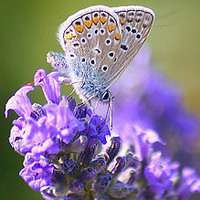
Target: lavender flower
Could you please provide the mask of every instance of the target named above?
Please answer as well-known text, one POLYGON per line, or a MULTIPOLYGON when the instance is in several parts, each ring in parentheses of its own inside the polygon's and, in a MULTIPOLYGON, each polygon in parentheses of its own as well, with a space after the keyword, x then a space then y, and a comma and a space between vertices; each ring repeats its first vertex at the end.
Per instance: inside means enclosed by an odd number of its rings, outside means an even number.
POLYGON ((40 187, 41 188, 45 186, 50 185, 52 181, 52 177, 54 169, 53 164, 50 164, 46 158, 41 156, 42 157, 37 157, 31 154, 32 153, 27 153, 25 156, 24 164, 24 168, 19 173, 22 178, 28 183, 31 188, 37 191, 40 191, 40 187))
POLYGON ((152 129, 159 133, 167 142, 170 147, 168 153, 174 154, 175 156, 180 158, 182 156, 183 161, 191 164, 192 160, 191 159, 197 149, 195 149, 194 141, 199 141, 198 133, 200 129, 200 120, 195 116, 187 111, 183 104, 180 90, 170 83, 166 79, 153 65, 151 60, 152 58, 150 48, 144 47, 137 55, 129 67, 123 74, 121 78, 116 82, 112 88, 112 92, 115 97, 115 101, 113 105, 114 117, 114 123, 116 131, 120 130, 122 139, 124 136, 122 129, 126 128, 126 124, 135 123, 140 125, 145 128, 152 129), (189 148, 185 148, 186 145, 189 148))
POLYGON ((108 138, 110 131, 103 118, 95 114, 90 108, 83 104, 77 105, 74 99, 61 95, 61 89, 62 83, 57 73, 54 72, 47 75, 44 70, 40 69, 36 73, 34 77, 34 86, 30 85, 25 85, 14 94, 7 102, 5 114, 7 116, 9 110, 13 110, 20 116, 13 123, 10 135, 10 144, 16 151, 25 157, 24 164, 24 168, 20 171, 20 175, 31 188, 41 193, 42 197, 47 200, 108 200, 114 200, 118 199, 129 200, 135 199, 136 200, 148 199, 157 200, 183 200, 188 199, 192 192, 200 192, 200 179, 193 169, 185 168, 181 170, 178 163, 169 161, 171 159, 163 157, 161 152, 155 151, 154 145, 158 143, 165 145, 156 132, 150 129, 143 129, 136 125, 129 124, 123 132, 128 139, 129 142, 122 140, 118 136, 108 138), (42 89, 47 102, 43 105, 36 103, 32 104, 27 94, 35 89, 35 86, 40 86, 42 89))

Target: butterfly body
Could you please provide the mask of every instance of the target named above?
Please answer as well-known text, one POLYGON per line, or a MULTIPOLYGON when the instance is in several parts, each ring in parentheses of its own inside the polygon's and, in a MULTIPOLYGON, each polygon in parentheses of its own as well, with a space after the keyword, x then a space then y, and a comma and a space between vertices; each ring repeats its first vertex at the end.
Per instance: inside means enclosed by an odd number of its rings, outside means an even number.
POLYGON ((87 102, 94 98, 95 98, 103 102, 109 102, 112 97, 111 93, 109 91, 110 86, 117 80, 137 53, 146 39, 153 23, 154 17, 153 11, 145 7, 131 6, 112 8, 104 6, 95 6, 82 10, 71 16, 59 27, 58 37, 59 41, 65 53, 64 55, 51 54, 51 56, 59 60, 60 58, 65 59, 65 63, 61 67, 55 66, 53 67, 63 75, 68 77, 75 90, 83 101, 87 102))
POLYGON ((104 79, 96 70, 92 69, 89 63, 84 63, 86 64, 82 64, 74 68, 74 64, 73 67, 71 67, 69 65, 69 74, 71 78, 71 82, 74 83, 73 86, 76 92, 82 100, 86 102, 94 97, 95 98, 102 99, 104 94, 105 94, 107 85, 105 83, 104 85, 105 81, 104 79))

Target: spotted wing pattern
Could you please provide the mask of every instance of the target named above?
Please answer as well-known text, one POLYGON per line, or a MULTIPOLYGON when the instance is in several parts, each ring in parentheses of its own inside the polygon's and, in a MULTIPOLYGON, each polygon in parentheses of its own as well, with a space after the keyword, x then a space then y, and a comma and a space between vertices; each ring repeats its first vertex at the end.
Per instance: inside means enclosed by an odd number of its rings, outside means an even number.
POLYGON ((154 15, 153 11, 149 9, 144 7, 134 6, 129 6, 125 7, 121 7, 113 8, 114 12, 118 15, 120 24, 122 37, 120 42, 120 46, 119 47, 115 53, 117 61, 110 66, 107 74, 105 78, 108 82, 109 87, 115 79, 116 80, 126 68, 133 58, 137 53, 142 46, 146 39, 151 29, 154 19, 154 15))
POLYGON ((61 45, 64 50, 69 69, 76 72, 70 76, 75 82, 78 81, 84 82, 84 86, 77 86, 76 89, 79 95, 88 99, 94 96, 99 96, 112 85, 113 81, 117 80, 122 73, 139 50, 146 39, 153 23, 154 17, 153 11, 145 7, 131 6, 112 8, 104 6, 94 6, 80 11, 68 18, 60 27, 58 34, 58 38, 61 45))
POLYGON ((81 65, 82 63, 86 63, 88 67, 92 67, 95 70, 100 70, 100 74, 107 72, 108 68, 113 62, 112 58, 114 57, 115 53, 118 49, 121 38, 121 27, 120 27, 117 14, 113 12, 111 8, 103 6, 95 6, 80 11, 66 20, 61 26, 58 35, 59 40, 66 54, 67 58, 74 63, 73 60, 74 60, 81 65))

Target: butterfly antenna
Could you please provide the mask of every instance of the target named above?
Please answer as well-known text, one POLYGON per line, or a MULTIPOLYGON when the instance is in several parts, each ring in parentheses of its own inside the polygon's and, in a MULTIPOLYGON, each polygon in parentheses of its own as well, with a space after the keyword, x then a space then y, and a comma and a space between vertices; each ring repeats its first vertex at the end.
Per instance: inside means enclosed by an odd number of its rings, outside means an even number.
MULTIPOLYGON (((70 83, 70 85, 73 85, 78 83, 82 83, 83 85, 83 81, 78 81, 70 83)), ((75 93, 75 89, 73 88, 69 95, 69 97, 73 97, 71 96, 75 93)))

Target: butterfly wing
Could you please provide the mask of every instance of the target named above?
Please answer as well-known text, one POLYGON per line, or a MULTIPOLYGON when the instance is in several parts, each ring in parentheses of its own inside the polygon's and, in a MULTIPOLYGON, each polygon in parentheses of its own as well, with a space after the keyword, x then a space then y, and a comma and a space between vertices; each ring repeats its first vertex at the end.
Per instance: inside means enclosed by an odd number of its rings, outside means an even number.
POLYGON ((111 8, 104 6, 93 6, 78 12, 67 19, 59 28, 58 37, 60 43, 65 52, 66 57, 69 68, 73 68, 78 77, 72 76, 73 81, 82 81, 84 79, 88 81, 85 85, 87 87, 84 92, 81 86, 81 95, 89 99, 93 96, 98 96, 96 91, 102 92, 109 88, 113 81, 117 79, 124 70, 141 47, 146 39, 152 25, 154 17, 153 12, 147 8, 131 6, 125 7, 111 8))
POLYGON ((114 12, 118 15, 121 29, 122 37, 121 39, 119 48, 117 49, 115 53, 117 61, 111 65, 107 73, 105 78, 107 81, 108 87, 119 77, 129 64, 142 46, 146 39, 151 29, 154 19, 154 14, 152 10, 144 7, 136 6, 127 6, 125 7, 121 7, 113 8, 114 12))

